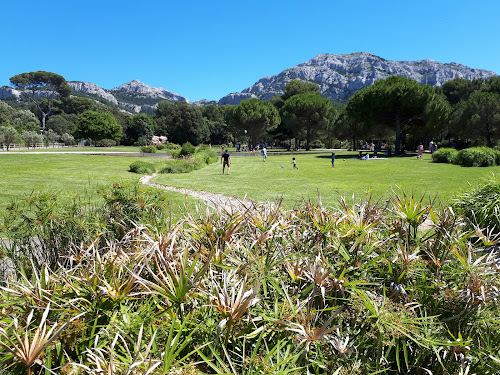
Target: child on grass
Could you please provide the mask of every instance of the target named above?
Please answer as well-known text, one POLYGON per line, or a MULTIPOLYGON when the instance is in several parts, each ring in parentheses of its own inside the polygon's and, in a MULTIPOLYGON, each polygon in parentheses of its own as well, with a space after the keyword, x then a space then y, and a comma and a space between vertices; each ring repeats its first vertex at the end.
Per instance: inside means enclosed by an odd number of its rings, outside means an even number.
POLYGON ((298 169, 296 162, 296 160, 294 156, 292 159, 293 169, 298 169))

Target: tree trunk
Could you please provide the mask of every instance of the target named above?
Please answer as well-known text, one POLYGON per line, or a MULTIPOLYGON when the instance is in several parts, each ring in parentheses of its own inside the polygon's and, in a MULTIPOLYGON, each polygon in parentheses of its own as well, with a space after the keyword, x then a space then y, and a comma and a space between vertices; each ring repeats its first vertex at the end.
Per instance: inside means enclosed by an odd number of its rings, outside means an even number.
POLYGON ((395 154, 399 154, 400 152, 401 131, 401 125, 399 113, 397 114, 396 115, 396 130, 395 149, 395 154))
POLYGON ((356 143, 356 139, 353 135, 352 139, 353 147, 352 146, 354 152, 355 151, 357 150, 356 143))
POLYGON ((492 145, 491 134, 489 133, 487 133, 486 136, 487 143, 487 147, 491 148, 493 147, 492 145))

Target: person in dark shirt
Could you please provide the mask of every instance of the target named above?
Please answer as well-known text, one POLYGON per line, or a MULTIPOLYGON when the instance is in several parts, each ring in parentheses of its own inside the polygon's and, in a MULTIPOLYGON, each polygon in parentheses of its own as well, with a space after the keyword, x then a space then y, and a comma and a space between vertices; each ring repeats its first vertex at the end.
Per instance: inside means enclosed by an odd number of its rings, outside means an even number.
POLYGON ((229 176, 230 168, 230 156, 226 149, 225 151, 222 155, 221 160, 222 165, 223 163, 223 175, 225 170, 226 164, 227 166, 227 173, 229 176))

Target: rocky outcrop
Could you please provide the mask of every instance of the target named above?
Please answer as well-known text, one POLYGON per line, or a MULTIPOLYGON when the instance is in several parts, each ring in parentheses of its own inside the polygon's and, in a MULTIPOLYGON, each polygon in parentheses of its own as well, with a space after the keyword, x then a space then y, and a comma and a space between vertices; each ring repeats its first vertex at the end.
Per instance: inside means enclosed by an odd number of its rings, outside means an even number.
POLYGON ((87 82, 83 82, 71 81, 73 82, 68 82, 69 86, 75 91, 84 92, 90 94, 97 95, 112 103, 116 105, 119 103, 114 96, 103 89, 97 85, 93 83, 87 82))
POLYGON ((21 92, 15 89, 11 88, 7 86, 4 86, 0 87, 0 100, 6 98, 8 98, 14 96, 17 98, 20 96, 21 92))
POLYGON ((372 54, 363 52, 343 55, 320 54, 308 61, 286 70, 274 76, 264 77, 250 87, 242 91, 243 93, 252 94, 263 100, 267 100, 277 94, 281 95, 284 91, 284 87, 290 80, 297 79, 318 84, 323 95, 332 99, 340 101, 345 101, 357 91, 372 84, 376 81, 394 75, 410 78, 422 84, 429 84, 435 86, 440 86, 447 81, 456 78, 472 79, 481 78, 489 78, 497 74, 490 71, 475 69, 456 63, 442 63, 432 60, 410 61, 392 61, 381 58, 372 54))
POLYGON ((237 105, 243 100, 251 98, 257 98, 256 94, 251 93, 247 93, 243 92, 244 93, 232 93, 222 98, 218 101, 218 105, 237 105))
POLYGON ((133 80, 111 90, 111 92, 118 92, 125 93, 136 94, 135 97, 139 96, 143 96, 149 98, 155 98, 165 100, 178 101, 189 102, 186 98, 178 94, 169 91, 162 88, 157 88, 149 86, 143 83, 138 80, 133 80))
POLYGON ((204 107, 210 105, 217 105, 218 103, 218 101, 214 100, 203 99, 190 103, 192 104, 199 107, 204 107))

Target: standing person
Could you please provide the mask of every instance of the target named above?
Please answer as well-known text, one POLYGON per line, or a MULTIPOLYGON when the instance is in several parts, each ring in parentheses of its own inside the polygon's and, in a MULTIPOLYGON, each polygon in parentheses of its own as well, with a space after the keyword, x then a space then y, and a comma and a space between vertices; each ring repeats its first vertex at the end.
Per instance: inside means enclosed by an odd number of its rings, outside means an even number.
POLYGON ((432 154, 437 151, 437 144, 435 141, 432 146, 431 152, 432 154))
POLYGON ((334 168, 335 158, 335 153, 333 152, 331 156, 331 160, 332 168, 334 168))
POLYGON ((263 147, 261 151, 262 153, 264 163, 265 162, 267 158, 267 151, 266 147, 263 147))
POLYGON ((422 155, 424 151, 424 149, 423 144, 419 144, 417 151, 417 159, 422 159, 422 155))
POLYGON ((221 162, 223 165, 223 173, 224 175, 225 167, 227 164, 227 173, 229 176, 230 168, 230 156, 227 151, 226 149, 225 151, 221 157, 221 162))
POLYGON ((296 160, 294 156, 292 159, 293 169, 298 169, 296 162, 296 160))

